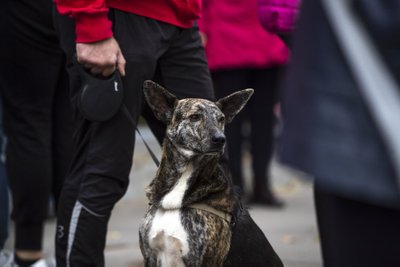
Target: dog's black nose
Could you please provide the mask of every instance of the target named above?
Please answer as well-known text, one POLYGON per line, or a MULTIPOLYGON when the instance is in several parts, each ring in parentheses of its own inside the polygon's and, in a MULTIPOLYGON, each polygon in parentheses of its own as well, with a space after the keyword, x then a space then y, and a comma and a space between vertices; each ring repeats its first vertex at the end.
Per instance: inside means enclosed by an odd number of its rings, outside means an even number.
POLYGON ((220 134, 221 135, 214 135, 211 140, 213 144, 217 145, 221 145, 220 146, 224 144, 226 140, 225 136, 220 134))

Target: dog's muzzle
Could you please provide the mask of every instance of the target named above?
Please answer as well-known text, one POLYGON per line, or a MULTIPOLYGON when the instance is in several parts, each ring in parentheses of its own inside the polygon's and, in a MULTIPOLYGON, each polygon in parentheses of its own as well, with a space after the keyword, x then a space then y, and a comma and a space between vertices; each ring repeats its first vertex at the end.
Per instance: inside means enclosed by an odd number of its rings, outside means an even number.
POLYGON ((215 151, 219 151, 223 149, 226 142, 226 138, 224 134, 220 133, 216 133, 211 137, 211 141, 210 150, 215 151))

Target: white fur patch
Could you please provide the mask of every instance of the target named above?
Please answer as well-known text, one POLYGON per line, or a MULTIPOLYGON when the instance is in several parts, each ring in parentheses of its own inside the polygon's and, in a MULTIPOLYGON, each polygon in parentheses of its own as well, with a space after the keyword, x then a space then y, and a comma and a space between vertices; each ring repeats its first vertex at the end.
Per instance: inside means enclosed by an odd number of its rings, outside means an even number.
POLYGON ((177 209, 181 208, 183 198, 188 186, 188 181, 193 171, 193 170, 192 166, 188 166, 175 185, 169 193, 165 195, 161 201, 161 206, 165 209, 177 209))
POLYGON ((149 243, 152 248, 158 252, 158 257, 164 262, 169 262, 168 257, 175 258, 177 254, 183 256, 187 254, 189 250, 189 247, 187 239, 187 233, 184 228, 181 222, 180 213, 180 209, 172 210, 164 210, 161 209, 157 210, 152 223, 149 234, 149 243), (169 236, 178 240, 180 244, 179 251, 174 251, 177 249, 176 244, 171 244, 169 236))
POLYGON ((183 198, 188 186, 188 181, 193 171, 192 165, 189 165, 181 176, 177 181, 175 185, 169 193, 165 195, 161 201, 162 209, 158 209, 155 214, 150 228, 149 237, 149 243, 152 248, 158 252, 157 256, 165 266, 169 266, 171 262, 176 262, 172 265, 177 266, 176 260, 178 255, 184 256, 189 250, 187 238, 187 234, 181 222, 180 213, 180 209, 182 204, 183 198), (177 246, 176 242, 171 242, 171 238, 176 240, 180 244, 177 246))
POLYGON ((178 151, 186 157, 190 158, 191 157, 194 155, 194 152, 190 150, 184 148, 178 147, 178 151))

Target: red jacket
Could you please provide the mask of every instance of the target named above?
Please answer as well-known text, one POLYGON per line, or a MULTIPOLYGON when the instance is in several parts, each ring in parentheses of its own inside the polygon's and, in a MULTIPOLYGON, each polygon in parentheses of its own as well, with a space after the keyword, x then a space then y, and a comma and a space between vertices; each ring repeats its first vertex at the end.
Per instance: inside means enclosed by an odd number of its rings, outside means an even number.
POLYGON ((184 28, 188 28, 192 26, 194 20, 200 18, 201 8, 201 0, 188 0, 184 1, 180 0, 54 0, 56 4, 59 13, 63 15, 67 15, 75 19, 76 23, 76 42, 86 43, 99 41, 113 36, 112 29, 112 24, 108 17, 108 8, 113 8, 127 12, 154 19, 184 28))

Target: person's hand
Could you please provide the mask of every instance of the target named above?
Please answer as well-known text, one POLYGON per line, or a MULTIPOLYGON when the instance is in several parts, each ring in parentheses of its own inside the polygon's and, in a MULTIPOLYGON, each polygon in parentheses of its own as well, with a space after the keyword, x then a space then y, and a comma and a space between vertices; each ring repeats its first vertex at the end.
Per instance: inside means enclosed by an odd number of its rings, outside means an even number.
POLYGON ((203 32, 199 31, 200 36, 201 40, 201 42, 204 48, 206 45, 208 40, 207 35, 203 32))
POLYGON ((117 42, 114 37, 113 37, 100 41, 92 43, 76 43, 77 61, 81 64, 93 74, 96 75, 101 75, 105 77, 110 76, 118 67, 118 70, 122 76, 125 76, 125 66, 126 62, 124 57, 117 42))

